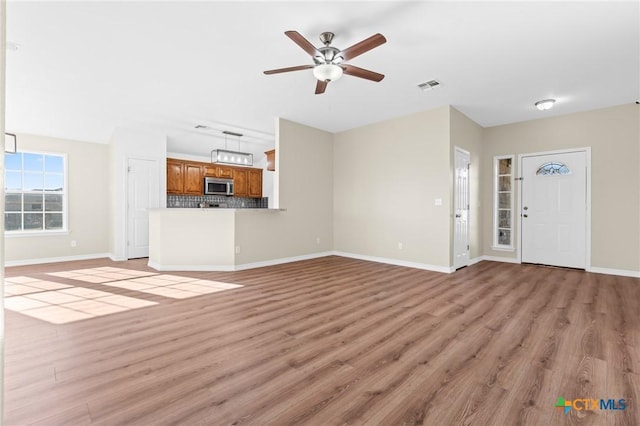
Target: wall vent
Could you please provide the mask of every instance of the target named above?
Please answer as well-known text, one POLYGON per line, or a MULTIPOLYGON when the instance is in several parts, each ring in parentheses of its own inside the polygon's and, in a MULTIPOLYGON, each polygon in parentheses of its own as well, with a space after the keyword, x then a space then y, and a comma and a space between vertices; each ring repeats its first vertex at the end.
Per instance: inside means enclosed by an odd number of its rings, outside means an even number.
POLYGON ((439 81, 434 79, 420 84, 419 83, 417 87, 424 91, 429 91, 439 86, 440 82, 439 81))

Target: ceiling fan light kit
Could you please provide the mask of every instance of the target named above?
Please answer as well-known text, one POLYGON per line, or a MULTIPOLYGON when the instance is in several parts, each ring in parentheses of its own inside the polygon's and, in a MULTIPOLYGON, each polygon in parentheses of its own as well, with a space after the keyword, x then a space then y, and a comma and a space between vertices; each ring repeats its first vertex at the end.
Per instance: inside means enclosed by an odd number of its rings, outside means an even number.
POLYGON ((320 81, 330 82, 338 80, 343 74, 343 70, 340 66, 333 64, 319 64, 314 67, 313 72, 314 77, 320 81))
POLYGON ((312 45, 309 41, 296 31, 286 31, 285 34, 308 54, 312 57, 314 65, 304 65, 264 71, 266 75, 309 69, 313 69, 313 74, 317 80, 315 94, 323 94, 329 82, 338 80, 344 74, 378 82, 383 79, 385 75, 344 63, 343 62, 354 58, 385 43, 387 39, 381 34, 376 34, 344 50, 340 50, 331 46, 334 34, 330 32, 321 32, 320 39, 324 46, 317 48, 312 45))

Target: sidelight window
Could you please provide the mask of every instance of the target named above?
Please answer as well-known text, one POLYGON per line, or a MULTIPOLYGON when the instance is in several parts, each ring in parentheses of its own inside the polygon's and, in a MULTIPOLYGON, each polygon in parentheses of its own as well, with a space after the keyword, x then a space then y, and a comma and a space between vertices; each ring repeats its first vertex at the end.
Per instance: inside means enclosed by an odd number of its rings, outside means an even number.
POLYGON ((27 152, 19 152, 5 155, 5 230, 7 234, 20 233, 51 232, 66 230, 66 159, 64 155, 27 152))
POLYGON ((513 172, 514 156, 500 156, 494 158, 494 215, 493 238, 493 249, 500 250, 513 250, 513 239, 514 235, 513 222, 514 200, 514 177, 513 172))

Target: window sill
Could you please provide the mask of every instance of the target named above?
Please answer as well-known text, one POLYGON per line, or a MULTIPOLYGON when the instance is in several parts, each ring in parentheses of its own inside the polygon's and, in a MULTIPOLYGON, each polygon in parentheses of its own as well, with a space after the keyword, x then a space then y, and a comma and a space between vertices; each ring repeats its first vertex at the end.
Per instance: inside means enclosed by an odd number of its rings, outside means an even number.
POLYGON ((492 244, 491 248, 492 250, 499 251, 510 252, 514 252, 515 250, 515 248, 506 246, 493 246, 492 244))
POLYGON ((62 230, 58 231, 35 231, 31 232, 27 231, 18 232, 10 231, 4 231, 5 238, 12 238, 35 237, 52 237, 68 235, 70 234, 70 230, 62 230))

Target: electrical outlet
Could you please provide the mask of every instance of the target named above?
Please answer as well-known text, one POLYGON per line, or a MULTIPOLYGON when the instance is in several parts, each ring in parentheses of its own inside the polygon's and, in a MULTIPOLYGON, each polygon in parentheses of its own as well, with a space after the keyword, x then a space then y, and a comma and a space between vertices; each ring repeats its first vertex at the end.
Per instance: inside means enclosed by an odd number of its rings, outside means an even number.
POLYGON ((75 240, 71 240, 71 247, 76 247, 77 245, 77 241, 75 240))
POLYGON ((241 251, 240 246, 236 246, 235 248, 235 252, 236 254, 240 254, 241 251))
POLYGON ((319 245, 321 241, 320 237, 317 237, 316 240, 316 244, 317 244, 319 245))
POLYGON ((436 198, 434 201, 434 205, 437 206, 442 206, 443 202, 444 201, 440 198, 436 198))
POLYGON ((398 244, 398 249, 401 250, 403 249, 403 244, 404 243, 400 242, 398 244))

